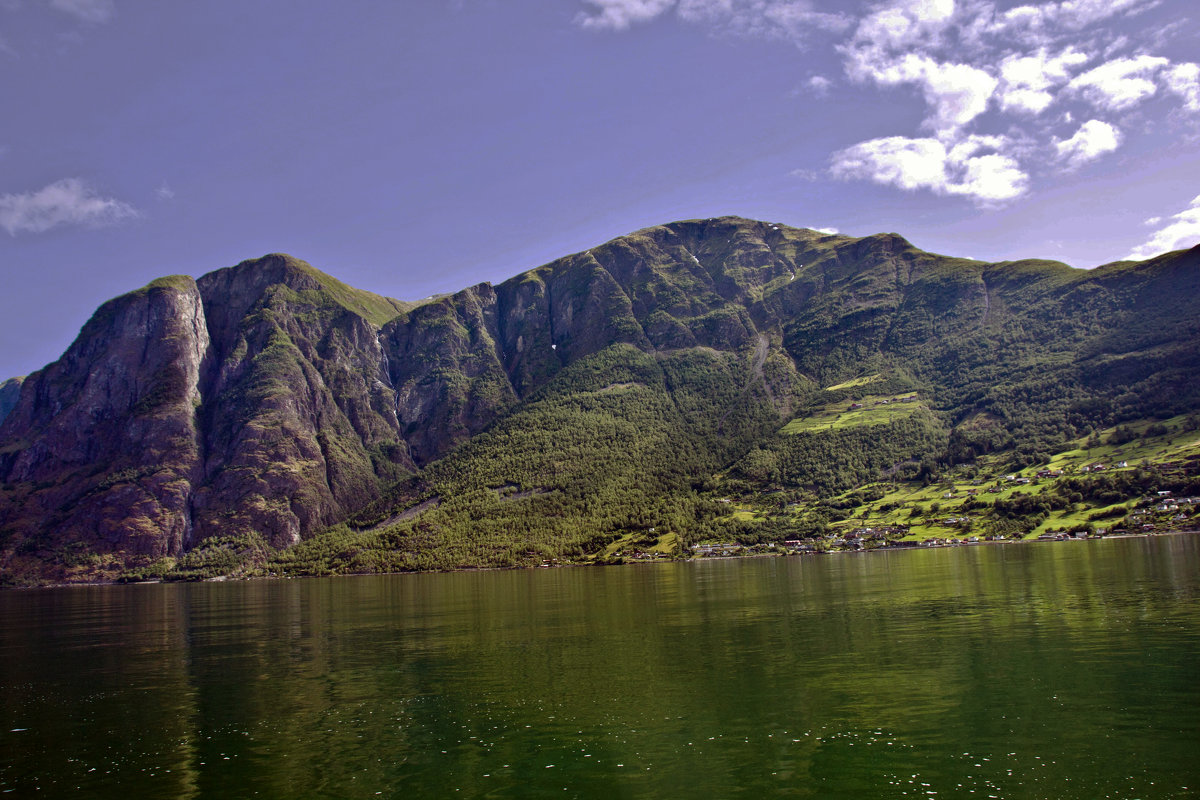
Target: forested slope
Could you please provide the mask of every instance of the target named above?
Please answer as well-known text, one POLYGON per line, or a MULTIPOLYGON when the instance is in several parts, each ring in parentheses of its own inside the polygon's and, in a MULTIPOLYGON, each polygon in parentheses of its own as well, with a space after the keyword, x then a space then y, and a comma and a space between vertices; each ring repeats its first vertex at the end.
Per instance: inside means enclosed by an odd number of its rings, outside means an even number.
POLYGON ((1200 410, 1200 319, 1192 301, 1200 285, 1200 249, 1085 271, 1042 260, 992 264, 925 253, 893 233, 854 238, 731 217, 652 227, 516 276, 413 305, 353 289, 289 256, 268 256, 204 276, 167 278, 102 306, 61 360, 5 389, 9 411, 0 425, 0 565, 9 581, 277 572, 308 573, 493 566, 608 558, 623 541, 666 552, 733 531, 779 539, 811 529, 814 516, 794 515, 747 533, 748 520, 727 506, 732 492, 814 507, 878 479, 927 482, 985 459, 1016 468, 1044 462, 1069 442, 1119 424, 1165 418, 1200 410), (879 413, 838 418, 863 401, 879 413))

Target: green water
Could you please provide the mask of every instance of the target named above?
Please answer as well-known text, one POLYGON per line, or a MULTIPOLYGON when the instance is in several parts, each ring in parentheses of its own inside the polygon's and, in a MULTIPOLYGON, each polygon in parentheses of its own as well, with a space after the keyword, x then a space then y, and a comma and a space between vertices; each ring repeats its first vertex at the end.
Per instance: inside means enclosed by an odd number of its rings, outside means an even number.
POLYGON ((1200 797, 1200 535, 998 546, 821 557, 567 569, 217 584, 77 588, 0 593, 0 793, 140 797, 504 797, 1123 798, 1200 797))

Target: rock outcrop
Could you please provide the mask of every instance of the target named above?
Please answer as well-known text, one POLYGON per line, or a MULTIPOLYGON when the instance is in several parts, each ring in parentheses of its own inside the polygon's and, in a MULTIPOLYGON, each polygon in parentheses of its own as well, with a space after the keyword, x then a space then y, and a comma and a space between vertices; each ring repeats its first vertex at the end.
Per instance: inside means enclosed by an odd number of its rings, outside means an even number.
POLYGON ((24 376, 20 376, 0 381, 0 425, 15 406, 19 398, 21 386, 24 381, 24 376))
POLYGON ((201 369, 209 344, 200 292, 192 278, 174 275, 103 304, 60 360, 25 379, 18 402, 0 428, 0 478, 8 489, 0 497, 0 517, 8 537, 58 548, 79 542, 151 556, 180 552, 192 539, 191 501, 201 445, 196 423, 201 369))
MULTIPOLYGON (((287 255, 270 255, 202 276, 165 278, 102 305, 61 359, 31 376, 0 383, 0 570, 14 558, 60 560, 76 550, 122 557, 177 557, 207 539, 253 532, 278 549, 292 545, 379 500, 385 488, 446 455, 519 407, 565 369, 618 344, 652 357, 677 413, 710 440, 722 459, 740 455, 722 450, 785 419, 808 391, 861 373, 886 371, 937 395, 952 418, 985 411, 999 420, 1035 389, 1009 396, 989 376, 1013 375, 1033 364, 1049 365, 1045 377, 1108 398, 1114 380, 1158 388, 1178 406, 1196 393, 1192 378, 1200 369, 1190 291, 1198 283, 1197 250, 1141 265, 1118 264, 1087 273, 1050 262, 990 264, 923 253, 893 233, 856 239, 735 218, 719 218, 653 227, 537 268, 495 286, 486 283, 415 305, 356 290, 287 255), (698 419, 691 408, 723 408, 710 419, 698 419)), ((1064 394, 1064 415, 1078 404, 1064 394)))

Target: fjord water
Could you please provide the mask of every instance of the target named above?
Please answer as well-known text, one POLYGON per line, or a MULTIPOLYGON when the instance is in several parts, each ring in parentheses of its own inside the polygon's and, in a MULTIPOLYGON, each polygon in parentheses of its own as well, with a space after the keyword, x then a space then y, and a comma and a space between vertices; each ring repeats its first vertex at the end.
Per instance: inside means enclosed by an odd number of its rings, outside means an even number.
POLYGON ((712 797, 1135 798, 1200 797, 1200 536, 1151 538, 618 567, 20 591, 0 593, 0 791, 52 795, 191 797, 712 797))

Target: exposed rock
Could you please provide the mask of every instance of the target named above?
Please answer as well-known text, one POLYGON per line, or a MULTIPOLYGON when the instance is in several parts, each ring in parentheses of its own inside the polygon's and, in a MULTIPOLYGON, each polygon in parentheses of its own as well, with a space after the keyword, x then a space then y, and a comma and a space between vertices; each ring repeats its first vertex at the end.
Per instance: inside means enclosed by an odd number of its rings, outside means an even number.
POLYGON ((179 556, 211 537, 252 533, 285 548, 369 506, 384 520, 398 517, 386 488, 506 419, 560 373, 617 344, 645 374, 597 377, 592 391, 653 385, 692 435, 711 443, 715 459, 740 459, 742 443, 776 429, 813 391, 857 375, 886 370, 903 389, 920 385, 960 416, 1026 401, 959 387, 992 385, 991 376, 1018 375, 1034 353, 1043 365, 1066 365, 1055 377, 1101 396, 1120 383, 1140 382, 1178 406, 1196 393, 1198 323, 1190 304, 1200 286, 1200 250, 1140 264, 1115 264, 1087 274, 1050 261, 996 265, 923 253, 894 233, 854 239, 733 217, 655 226, 524 273, 496 286, 484 283, 416 306, 354 289, 287 255, 270 255, 202 276, 165 278, 102 305, 61 359, 27 378, 0 383, 0 571, 23 559, 60 564, 74 548, 117 558, 179 556))
POLYGON ((77 541, 154 556, 180 552, 191 539, 190 499, 199 464, 199 444, 194 418, 200 401, 199 374, 209 343, 200 293, 191 278, 177 276, 156 281, 140 290, 109 301, 98 310, 60 360, 28 378, 19 401, 0 427, 0 480, 13 489, 0 495, 0 520, 9 535, 50 548, 77 541))
POLYGON ((21 387, 24 381, 24 376, 6 379, 0 383, 0 424, 2 424, 5 418, 16 405, 20 395, 21 387))

